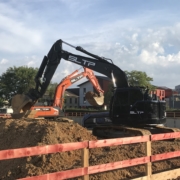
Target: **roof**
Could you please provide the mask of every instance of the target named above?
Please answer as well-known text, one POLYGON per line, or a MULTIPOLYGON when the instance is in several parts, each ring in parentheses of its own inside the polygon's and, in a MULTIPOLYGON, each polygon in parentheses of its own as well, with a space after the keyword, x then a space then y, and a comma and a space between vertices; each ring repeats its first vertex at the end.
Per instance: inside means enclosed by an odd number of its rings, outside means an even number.
POLYGON ((86 81, 76 86, 80 86, 90 82, 89 80, 87 81, 86 81))
MULTIPOLYGON (((105 76, 100 76, 96 75, 96 77, 98 80, 101 79, 108 81, 113 81, 111 79, 105 76)), ((89 81, 90 80, 86 81, 76 86, 80 86, 85 84, 89 82, 89 81)))
POLYGON ((154 86, 157 88, 167 90, 172 90, 172 89, 165 86, 154 86))
POLYGON ((79 88, 69 88, 65 90, 67 91, 78 96, 79 96, 79 88))
POLYGON ((78 95, 74 94, 75 93, 69 92, 67 89, 65 92, 65 96, 78 97, 78 95))

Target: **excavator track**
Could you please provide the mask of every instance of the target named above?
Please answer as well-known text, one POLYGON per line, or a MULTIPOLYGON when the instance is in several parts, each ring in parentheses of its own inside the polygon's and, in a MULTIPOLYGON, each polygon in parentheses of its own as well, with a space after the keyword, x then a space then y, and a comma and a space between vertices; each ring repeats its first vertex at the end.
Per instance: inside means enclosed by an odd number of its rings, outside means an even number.
POLYGON ((149 131, 145 129, 136 128, 132 127, 120 126, 102 126, 100 127, 101 126, 93 128, 93 135, 97 136, 99 138, 114 138, 127 137, 140 136, 149 135, 151 134, 150 131, 149 131))
POLYGON ((180 129, 176 128, 164 127, 166 126, 145 125, 147 126, 135 127, 117 126, 101 126, 93 128, 93 129, 92 133, 100 139, 107 138, 120 138, 125 137, 142 136, 154 134, 168 133, 175 132, 180 132, 180 129))

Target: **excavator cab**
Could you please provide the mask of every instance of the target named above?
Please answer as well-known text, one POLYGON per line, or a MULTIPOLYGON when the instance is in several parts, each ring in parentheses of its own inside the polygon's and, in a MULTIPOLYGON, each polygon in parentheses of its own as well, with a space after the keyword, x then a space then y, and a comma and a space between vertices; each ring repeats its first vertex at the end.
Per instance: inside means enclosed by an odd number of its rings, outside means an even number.
POLYGON ((135 126, 141 124, 161 124, 165 123, 166 119, 165 110, 166 110, 165 105, 165 101, 161 101, 157 100, 156 101, 152 100, 148 94, 147 95, 147 91, 143 91, 143 89, 142 88, 134 87, 130 87, 126 88, 119 88, 115 90, 112 101, 111 102, 110 117, 113 123, 116 124, 121 124, 131 126, 135 126))

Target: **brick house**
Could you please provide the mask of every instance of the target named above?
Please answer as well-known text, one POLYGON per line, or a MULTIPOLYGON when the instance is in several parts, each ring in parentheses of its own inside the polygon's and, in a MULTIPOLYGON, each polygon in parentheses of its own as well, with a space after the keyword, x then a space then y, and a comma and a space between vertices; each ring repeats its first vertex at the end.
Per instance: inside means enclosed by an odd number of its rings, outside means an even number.
POLYGON ((180 96, 179 96, 177 91, 169 88, 165 86, 159 86, 155 88, 166 90, 165 91, 166 106, 167 108, 180 109, 180 96))
POLYGON ((174 95, 172 94, 178 94, 178 92, 165 86, 156 86, 157 89, 160 89, 165 90, 165 98, 169 98, 170 97, 174 95))

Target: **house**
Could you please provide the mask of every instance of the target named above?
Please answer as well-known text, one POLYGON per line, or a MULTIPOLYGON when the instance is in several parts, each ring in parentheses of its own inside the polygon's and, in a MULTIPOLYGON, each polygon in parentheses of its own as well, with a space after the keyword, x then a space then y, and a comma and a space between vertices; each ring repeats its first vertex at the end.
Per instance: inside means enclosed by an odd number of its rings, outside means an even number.
POLYGON ((178 92, 172 89, 165 86, 156 86, 157 89, 160 89, 165 90, 165 98, 169 98, 170 97, 174 95, 172 94, 178 94, 178 92))
POLYGON ((167 108, 180 109, 180 96, 179 96, 177 91, 169 88, 165 86, 159 86, 155 88, 166 90, 165 91, 166 106, 167 108))
POLYGON ((64 108, 78 108, 79 106, 79 96, 73 93, 68 90, 65 91, 64 102, 64 108))

